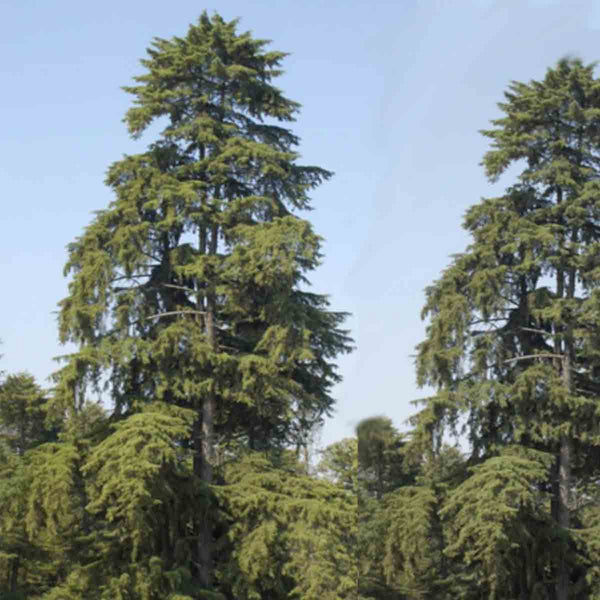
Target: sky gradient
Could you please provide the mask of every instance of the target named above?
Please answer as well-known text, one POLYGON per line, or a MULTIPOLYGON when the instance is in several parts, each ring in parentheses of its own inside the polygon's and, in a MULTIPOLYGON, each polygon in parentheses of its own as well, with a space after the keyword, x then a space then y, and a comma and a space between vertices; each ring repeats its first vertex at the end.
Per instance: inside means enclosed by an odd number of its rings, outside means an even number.
POLYGON ((0 141, 0 272, 3 276, 0 297, 0 369, 10 373, 29 370, 44 387, 56 366, 52 358, 69 350, 58 345, 55 313, 58 301, 67 294, 67 281, 62 274, 68 244, 80 235, 94 213, 111 202, 111 191, 102 183, 108 166, 124 154, 141 151, 152 138, 152 131, 137 142, 130 139, 121 120, 131 100, 120 88, 142 72, 139 62, 152 38, 183 35, 204 9, 228 19, 241 17, 239 29, 272 40, 272 48, 289 52, 278 87, 304 107, 292 129, 301 137, 302 161, 334 171, 337 175, 313 194, 314 211, 306 215, 325 239, 323 264, 312 277, 314 291, 329 294, 334 309, 352 312, 348 324, 358 349, 338 362, 345 381, 335 389, 338 410, 322 432, 323 445, 351 434, 361 418, 381 414, 389 416, 398 428, 415 409, 409 402, 428 393, 416 388, 412 355, 426 328, 420 319, 425 287, 437 278, 453 253, 461 252, 469 241, 460 226, 465 209, 483 197, 495 196, 512 183, 510 172, 495 185, 488 183, 479 164, 488 144, 478 132, 499 114, 496 105, 510 80, 538 79, 561 57, 572 54, 589 63, 600 59, 600 2, 529 0, 385 0, 363 1, 221 0, 218 5, 178 0, 169 3, 139 0, 94 2, 5 0, 2 4, 3 35, 0 39, 0 64, 5 90, 0 99, 2 126, 0 141))

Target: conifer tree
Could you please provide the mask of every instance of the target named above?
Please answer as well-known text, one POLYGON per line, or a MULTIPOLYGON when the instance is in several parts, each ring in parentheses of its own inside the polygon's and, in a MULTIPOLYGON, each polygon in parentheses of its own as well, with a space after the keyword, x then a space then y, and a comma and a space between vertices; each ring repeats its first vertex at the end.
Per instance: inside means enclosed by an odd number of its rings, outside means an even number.
MULTIPOLYGON (((120 436, 130 425, 163 432, 154 454, 138 456, 140 467, 150 476, 163 455, 167 471, 178 463, 167 448, 173 443, 190 453, 197 503, 188 525, 171 525, 176 544, 197 586, 209 590, 214 586, 214 502, 205 491, 214 483, 215 448, 234 441, 255 449, 282 448, 303 438, 304 432, 328 414, 332 407, 331 386, 338 380, 333 359, 350 348, 347 333, 339 328, 346 315, 329 311, 327 297, 306 291, 306 275, 320 263, 320 239, 297 213, 310 207, 308 192, 332 175, 321 168, 297 164, 298 139, 285 125, 295 119, 299 106, 273 85, 285 53, 266 49, 267 42, 237 31, 237 22, 203 14, 185 37, 155 38, 142 64, 145 70, 127 90, 135 102, 124 118, 131 134, 139 138, 155 120, 165 127, 144 153, 125 157, 111 166, 106 180, 116 196, 70 247, 65 272, 72 275, 68 297, 62 301, 59 320, 61 340, 79 345, 56 377, 55 409, 78 413, 90 389, 103 387, 114 406, 113 419, 127 419, 112 435, 120 436), (181 422, 171 424, 143 406, 158 402, 192 415, 188 431, 181 422), (195 539, 193 550, 179 548, 195 539)), ((125 518, 144 496, 127 498, 127 482, 114 480, 126 472, 112 469, 117 437, 96 447, 86 467, 99 487, 89 509, 100 515, 117 517, 117 508, 108 509, 107 501, 112 494, 126 502, 118 519, 125 518)), ((138 543, 155 552, 151 538, 132 540, 133 557, 138 543)), ((152 477, 139 482, 154 490, 152 477)), ((161 502, 168 503, 168 490, 162 490, 161 502)))
MULTIPOLYGON (((28 501, 32 487, 31 458, 37 448, 56 439, 58 431, 57 424, 49 424, 46 410, 47 400, 46 394, 27 372, 8 375, 0 387, 0 589, 5 594, 11 594, 16 598, 22 593, 30 593, 36 589, 30 575, 44 569, 44 553, 39 544, 33 543, 29 536, 27 525, 28 501)), ((43 579, 43 574, 37 581, 43 579)))
POLYGON ((328 480, 351 493, 358 494, 358 443, 357 438, 345 438, 327 446, 324 450, 320 451, 321 459, 317 466, 317 472, 328 480))
POLYGON ((276 600, 285 598, 343 600, 355 600, 357 596, 358 560, 356 543, 357 529, 357 498, 339 486, 306 475, 302 464, 296 461, 293 453, 288 457, 287 466, 274 464, 266 458, 256 453, 252 453, 226 466, 224 476, 226 485, 219 489, 224 515, 229 524, 227 539, 229 547, 228 560, 222 562, 219 574, 228 597, 239 599, 266 598, 276 600))
POLYGON ((53 435, 51 427, 47 425, 47 415, 45 407, 47 401, 42 390, 29 373, 10 374, 0 386, 0 437, 16 452, 22 456, 27 449, 50 440, 53 435))
POLYGON ((424 464, 417 471, 413 471, 415 478, 385 494, 378 503, 371 498, 360 513, 361 550, 365 558, 361 561, 365 579, 363 588, 377 598, 459 597, 463 589, 455 585, 458 569, 447 560, 444 554, 451 531, 443 524, 440 513, 450 492, 460 479, 462 461, 454 448, 447 447, 442 449, 435 461, 424 464))
POLYGON ((444 511, 446 515, 461 506, 454 523, 459 541, 447 551, 455 555, 460 545, 469 549, 462 559, 487 587, 489 597, 545 597, 558 600, 598 594, 598 581, 582 572, 576 563, 589 560, 594 551, 576 530, 586 526, 574 491, 597 476, 600 389, 598 385, 600 309, 598 254, 600 239, 600 82, 593 76, 594 67, 575 59, 563 59, 540 81, 512 82, 500 107, 505 116, 493 121, 493 128, 483 132, 493 143, 483 162, 488 176, 495 180, 511 165, 522 167, 517 183, 498 198, 484 200, 467 211, 464 225, 474 241, 428 290, 423 314, 430 319, 425 341, 420 346, 417 360, 419 383, 437 388, 420 415, 416 438, 427 432, 438 444, 447 428, 465 431, 472 446, 471 464, 481 463, 444 511), (482 524, 492 510, 499 518, 493 535, 482 524), (529 577, 520 578, 513 572, 516 564, 524 565, 529 577), (535 539, 532 547, 519 543, 519 535, 535 539), (466 509, 479 493, 478 507, 486 512, 466 509), (521 548, 515 556, 495 543, 521 548), (548 540, 558 544, 556 552, 547 553, 548 540), (510 493, 490 493, 508 486, 510 493))
POLYGON ((20 576, 30 554, 28 542, 23 522, 24 500, 26 485, 25 469, 22 459, 6 444, 4 440, 0 440, 0 578, 0 590, 5 594, 16 594, 21 585, 20 576))
POLYGON ((400 450, 403 444, 401 436, 394 426, 389 418, 381 416, 367 418, 361 421, 356 428, 357 438, 358 475, 365 483, 366 489, 378 499, 382 498, 384 493, 402 485, 406 476, 403 470, 400 450))

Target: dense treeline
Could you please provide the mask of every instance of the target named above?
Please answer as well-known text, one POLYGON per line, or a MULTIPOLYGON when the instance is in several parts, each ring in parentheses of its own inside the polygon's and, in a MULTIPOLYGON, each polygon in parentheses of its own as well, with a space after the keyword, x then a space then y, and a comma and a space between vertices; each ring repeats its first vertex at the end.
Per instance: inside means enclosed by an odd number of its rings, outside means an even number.
POLYGON ((11 599, 78 600, 304 599, 308 600, 533 599, 600 598, 600 402, 600 86, 592 65, 563 58, 541 81, 511 83, 492 128, 483 132, 492 142, 482 162, 491 181, 510 167, 521 171, 502 196, 483 200, 468 210, 463 224, 473 240, 427 291, 423 317, 429 321, 416 360, 418 382, 433 391, 420 404, 405 434, 383 415, 362 420, 353 435, 330 445, 310 460, 312 434, 333 410, 332 386, 340 380, 334 360, 353 346, 341 313, 332 311, 325 296, 307 291, 308 275, 320 264, 320 238, 301 214, 310 207, 309 192, 332 175, 322 168, 298 164, 298 139, 288 127, 300 107, 273 84, 285 55, 220 18, 204 13, 183 38, 154 39, 135 84, 125 88, 135 100, 124 119, 132 136, 141 137, 153 122, 164 128, 144 151, 113 163, 106 178, 115 198, 68 248, 69 290, 59 309, 59 339, 73 347, 54 376, 52 390, 43 390, 28 373, 3 374, 0 383, 0 595, 11 599))
POLYGON ((194 426, 186 412, 171 410, 166 403, 154 402, 126 419, 112 419, 98 404, 88 404, 51 429, 43 425, 50 405, 30 376, 23 374, 7 377, 0 394, 3 410, 1 423, 0 544, 0 570, 2 598, 45 598, 49 599, 120 598, 351 598, 355 595, 357 576, 356 544, 357 530, 356 495, 330 480, 311 476, 295 451, 255 452, 244 446, 226 448, 214 467, 215 479, 212 490, 200 487, 194 476, 192 460, 181 442, 194 426), (193 550, 198 534, 194 523, 210 512, 213 563, 211 588, 200 586, 194 577, 193 550))

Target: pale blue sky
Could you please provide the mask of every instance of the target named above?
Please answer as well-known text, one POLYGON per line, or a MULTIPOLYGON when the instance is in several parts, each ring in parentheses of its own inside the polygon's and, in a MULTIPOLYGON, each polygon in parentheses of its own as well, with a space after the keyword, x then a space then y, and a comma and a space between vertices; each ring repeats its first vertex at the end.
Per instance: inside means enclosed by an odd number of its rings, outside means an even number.
POLYGON ((330 294, 334 308, 354 313, 348 324, 358 345, 355 353, 338 361, 345 382, 336 388, 337 415, 325 425, 323 444, 351 434, 360 418, 385 413, 399 426, 414 410, 408 402, 425 393, 415 388, 412 353, 425 332, 419 316, 424 289, 468 242, 460 227, 463 211, 481 197, 497 194, 510 179, 490 187, 479 164, 487 143, 478 131, 498 114, 496 105, 509 81, 543 77, 546 68, 568 53, 588 61, 600 60, 600 4, 594 1, 490 0, 257 1, 223 0, 217 4, 187 1, 104 0, 101 4, 67 0, 1 0, 0 65, 4 91, 0 96, 0 188, 2 195, 0 218, 0 308, 1 368, 9 372, 29 370, 43 383, 56 366, 51 358, 63 352, 58 344, 54 312, 67 287, 62 274, 66 245, 82 232, 93 211, 105 207, 112 198, 102 179, 110 163, 143 147, 129 139, 121 119, 131 100, 119 87, 130 83, 152 37, 182 36, 203 10, 217 11, 226 19, 241 17, 240 29, 273 40, 272 48, 290 52, 279 86, 304 107, 293 130, 302 137, 303 161, 333 170, 336 176, 313 195, 315 210, 308 216, 325 239, 325 263, 312 278, 314 290, 330 294))

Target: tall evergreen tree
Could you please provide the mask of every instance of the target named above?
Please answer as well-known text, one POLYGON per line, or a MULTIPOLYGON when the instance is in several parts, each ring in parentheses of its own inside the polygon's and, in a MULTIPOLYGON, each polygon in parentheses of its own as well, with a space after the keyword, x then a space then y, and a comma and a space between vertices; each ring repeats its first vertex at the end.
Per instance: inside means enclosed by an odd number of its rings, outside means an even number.
MULTIPOLYGON (((203 14, 185 37, 155 38, 142 64, 145 70, 126 91, 133 95, 135 104, 124 117, 131 134, 139 138, 155 120, 165 127, 144 153, 126 157, 110 166, 107 181, 116 197, 107 209, 100 211, 81 237, 70 246, 66 272, 72 275, 68 296, 60 305, 60 340, 79 345, 58 375, 54 406, 77 413, 90 387, 104 388, 114 406, 113 419, 139 417, 150 430, 163 431, 166 446, 146 458, 152 463, 161 454, 178 463, 168 450, 167 438, 190 452, 199 501, 206 495, 201 490, 214 483, 215 448, 234 440, 255 449, 279 448, 302 439, 305 430, 328 414, 332 407, 331 386, 338 381, 333 358, 350 349, 350 339, 339 327, 346 315, 329 311, 327 297, 305 291, 306 274, 318 265, 320 239, 297 213, 310 207, 308 192, 332 175, 319 167, 298 165, 298 138, 284 125, 294 120, 299 106, 273 85, 285 53, 266 50, 267 42, 237 31, 237 22, 203 14), (189 433, 180 421, 171 424, 143 406, 156 401, 192 413, 189 433)), ((213 586, 213 513, 209 502, 191 517, 195 547, 188 561, 194 580, 207 591, 213 586)), ((100 513, 111 488, 117 494, 125 483, 110 482, 113 446, 108 440, 94 451, 92 462, 106 488, 91 506, 100 513)), ((114 435, 130 427, 125 423, 114 435)))
POLYGON ((459 508, 456 534, 459 539, 450 552, 470 540, 471 548, 462 558, 487 584, 490 597, 544 597, 558 600, 598 594, 598 582, 585 577, 576 562, 589 561, 593 550, 577 531, 584 523, 574 489, 597 478, 600 388, 598 384, 600 309, 598 257, 600 233, 600 82, 593 76, 594 67, 575 59, 563 59, 540 81, 512 82, 500 107, 505 116, 493 121, 493 128, 483 132, 493 143, 483 162, 488 176, 495 180, 511 165, 522 167, 518 182, 499 198, 485 200, 468 210, 464 224, 474 240, 465 253, 458 256, 428 292, 423 315, 430 318, 426 340, 420 345, 417 363, 420 383, 435 386, 436 392, 420 415, 420 433, 428 432, 439 440, 447 427, 466 430, 472 449, 471 463, 483 463, 456 493, 446 512, 459 508), (482 524, 493 509, 500 516, 494 536, 482 524), (514 577, 514 564, 526 565, 529 578, 514 577), (481 494, 477 510, 466 509, 473 494, 481 494), (533 547, 520 543, 520 535, 537 540, 533 547), (484 494, 510 486, 510 494, 484 494), (542 552, 556 542, 556 553, 542 552), (519 548, 517 556, 506 549, 519 548))

